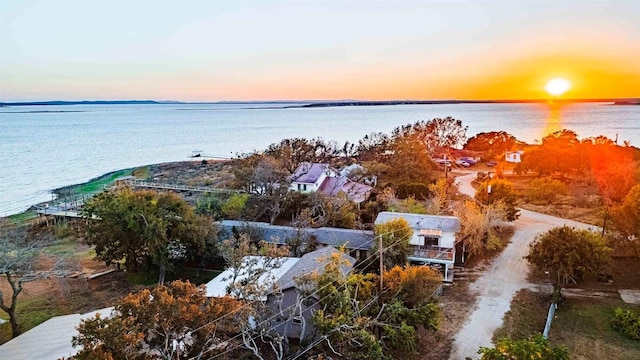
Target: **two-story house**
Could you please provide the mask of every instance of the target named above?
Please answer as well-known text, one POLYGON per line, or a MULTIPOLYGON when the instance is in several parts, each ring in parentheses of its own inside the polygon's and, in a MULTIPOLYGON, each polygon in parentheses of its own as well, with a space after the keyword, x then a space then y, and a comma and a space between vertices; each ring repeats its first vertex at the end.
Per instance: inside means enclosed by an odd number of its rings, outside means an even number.
POLYGON ((372 190, 371 186, 350 180, 347 176, 340 174, 337 170, 326 164, 302 162, 291 177, 291 182, 290 189, 294 191, 302 192, 306 193, 319 191, 328 196, 334 196, 341 192, 347 195, 350 200, 358 204, 366 200, 372 190))
POLYGON ((410 242, 413 247, 413 254, 408 257, 409 262, 415 264, 428 264, 440 269, 444 277, 444 281, 453 282, 453 270, 455 259, 455 246, 456 238, 455 234, 460 230, 460 222, 458 218, 453 216, 440 216, 390 212, 380 212, 377 217, 375 223, 377 225, 399 218, 404 218, 410 225, 414 232, 410 242))

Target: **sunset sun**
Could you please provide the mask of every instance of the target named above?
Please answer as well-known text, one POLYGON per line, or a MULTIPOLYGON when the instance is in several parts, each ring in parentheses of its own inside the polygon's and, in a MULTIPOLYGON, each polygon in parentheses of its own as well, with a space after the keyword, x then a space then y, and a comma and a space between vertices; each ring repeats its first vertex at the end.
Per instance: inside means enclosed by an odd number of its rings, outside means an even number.
POLYGON ((563 94, 568 91, 571 87, 571 83, 569 80, 562 78, 553 78, 547 82, 544 88, 549 94, 555 96, 559 96, 563 94))

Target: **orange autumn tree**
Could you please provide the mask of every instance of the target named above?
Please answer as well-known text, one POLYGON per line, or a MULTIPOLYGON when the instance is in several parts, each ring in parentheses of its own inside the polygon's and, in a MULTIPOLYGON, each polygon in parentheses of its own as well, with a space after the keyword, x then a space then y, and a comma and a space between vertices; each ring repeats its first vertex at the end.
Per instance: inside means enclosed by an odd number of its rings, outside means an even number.
POLYGON ((383 300, 387 301, 393 299, 398 299, 409 308, 413 308, 433 301, 432 296, 442 281, 442 275, 438 272, 426 266, 406 266, 404 267, 396 266, 391 269, 384 272, 383 282, 385 291, 382 296, 383 300))
POLYGON ((244 319, 242 303, 230 297, 214 298, 206 298, 204 289, 196 287, 189 282, 175 281, 167 285, 145 290, 127 295, 115 308, 111 316, 90 318, 82 321, 78 328, 80 334, 72 339, 73 347, 83 347, 73 358, 78 360, 93 359, 105 360, 114 359, 138 359, 142 360, 198 357, 203 355, 213 356, 225 350, 224 344, 235 334, 239 332, 242 325, 237 319, 244 319))

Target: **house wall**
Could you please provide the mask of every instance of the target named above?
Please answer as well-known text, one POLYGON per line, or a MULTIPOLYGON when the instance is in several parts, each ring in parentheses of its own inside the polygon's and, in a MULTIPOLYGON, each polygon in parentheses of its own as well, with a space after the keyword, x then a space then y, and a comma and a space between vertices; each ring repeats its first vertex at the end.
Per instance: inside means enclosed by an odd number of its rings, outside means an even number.
POLYGON ((296 288, 290 288, 283 291, 281 301, 274 295, 269 295, 266 304, 270 312, 264 316, 270 317, 277 314, 270 325, 281 335, 302 340, 310 338, 315 330, 312 321, 312 317, 318 307, 317 300, 313 297, 308 298, 303 303, 301 308, 295 306, 298 294, 296 288), (303 325, 293 324, 293 316, 298 316, 302 314, 301 318, 303 325))
POLYGON ((443 232, 441 237, 440 239, 439 246, 442 247, 454 248, 455 244, 455 235, 456 234, 452 233, 443 232))
POLYGON ((290 186, 290 190, 295 191, 304 192, 302 193, 307 193, 315 191, 313 183, 309 183, 293 182, 290 186), (306 190, 303 189, 299 190, 298 189, 299 184, 301 186, 305 186, 306 184, 306 190))

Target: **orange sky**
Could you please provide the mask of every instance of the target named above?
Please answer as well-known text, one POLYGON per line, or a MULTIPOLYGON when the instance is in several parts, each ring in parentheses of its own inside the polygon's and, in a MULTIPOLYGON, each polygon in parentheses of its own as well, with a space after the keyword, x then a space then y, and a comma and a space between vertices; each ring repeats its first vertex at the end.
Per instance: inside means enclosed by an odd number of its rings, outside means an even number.
POLYGON ((572 81, 573 87, 563 98, 613 98, 640 97, 640 2, 619 0, 583 0, 443 1, 403 2, 391 1, 299 2, 267 0, 256 2, 213 2, 201 0, 185 0, 184 5, 168 0, 157 0, 152 9, 143 1, 84 2, 71 0, 49 1, 0 1, 0 101, 111 99, 166 99, 188 101, 318 99, 545 99, 551 97, 542 89, 549 79, 560 76, 572 81))

